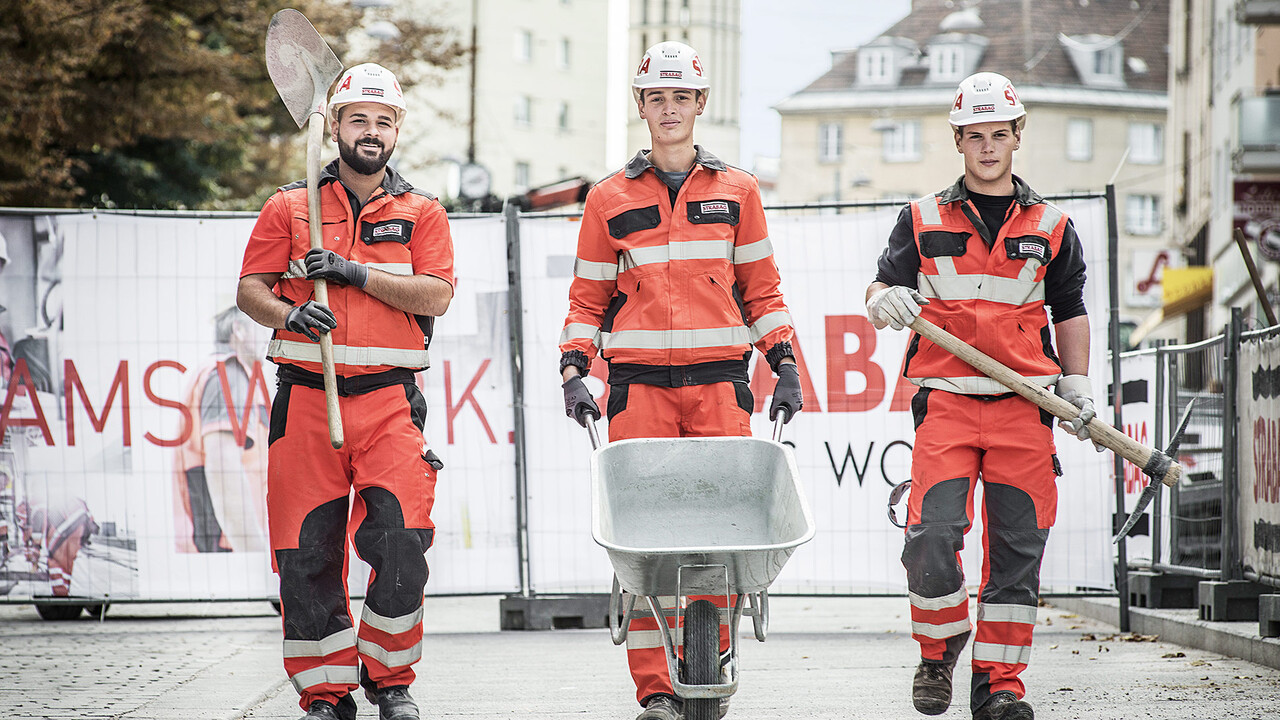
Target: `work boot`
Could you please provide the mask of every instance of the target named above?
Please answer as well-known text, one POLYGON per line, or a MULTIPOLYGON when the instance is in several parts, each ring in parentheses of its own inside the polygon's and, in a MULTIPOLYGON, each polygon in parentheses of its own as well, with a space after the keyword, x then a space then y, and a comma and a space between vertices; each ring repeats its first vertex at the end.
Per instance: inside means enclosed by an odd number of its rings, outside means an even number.
POLYGON ((369 701, 377 705, 379 710, 378 716, 379 720, 419 720, 419 714, 418 707, 408 692, 408 686, 402 685, 380 688, 375 691, 366 689, 366 696, 369 701))
POLYGON ((1010 691, 998 691, 990 696, 983 705, 973 712, 973 720, 1034 720, 1034 714, 1031 706, 1024 701, 1020 700, 1010 691))
POLYGON ((641 713, 637 716, 636 720, 681 720, 681 712, 680 707, 672 697, 665 695, 658 695, 650 699, 641 713))
POLYGON ((311 703, 307 713, 299 720, 339 720, 339 716, 336 708, 333 704, 326 701, 316 700, 311 703))
POLYGON ((952 676, 955 665, 954 661, 949 663, 921 660, 914 677, 912 692, 913 705, 918 712, 928 715, 941 715, 948 709, 952 696, 952 676))

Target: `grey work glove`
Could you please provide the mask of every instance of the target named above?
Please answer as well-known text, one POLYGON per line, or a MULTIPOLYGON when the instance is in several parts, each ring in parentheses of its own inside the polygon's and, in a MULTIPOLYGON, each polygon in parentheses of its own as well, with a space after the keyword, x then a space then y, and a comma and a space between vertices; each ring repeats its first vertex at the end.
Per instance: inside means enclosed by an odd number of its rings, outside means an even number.
MULTIPOLYGON (((1064 375, 1059 378, 1055 387, 1055 394, 1079 408, 1080 412, 1077 417, 1069 421, 1060 421, 1058 426, 1081 440, 1092 440, 1088 424, 1096 415, 1093 399, 1090 379, 1084 375, 1064 375)), ((1094 447, 1097 452, 1102 452, 1105 448, 1094 441, 1094 447)))
POLYGON ((803 403, 803 397, 797 367, 794 363, 784 363, 777 368, 778 379, 774 389, 769 412, 769 420, 774 422, 780 411, 785 413, 783 420, 784 424, 789 423, 796 413, 802 409, 803 403))
POLYGON ((313 341, 320 342, 320 334, 328 333, 337 326, 336 318, 328 307, 313 300, 309 300, 302 305, 294 307, 289 313, 285 322, 285 329, 294 332, 303 334, 313 341))
POLYGON ((580 375, 575 375, 562 384, 564 395, 566 415, 578 422, 581 426, 586 427, 585 417, 589 415, 596 419, 601 416, 599 408, 580 375))
POLYGON ((909 325, 921 314, 921 306, 931 302, 916 290, 902 286, 892 286, 881 290, 870 297, 867 302, 868 314, 877 330, 889 326, 896 330, 900 330, 909 325))
POLYGON ((315 248, 308 251, 304 257, 308 280, 321 279, 343 285, 349 285, 359 288, 364 288, 368 280, 369 271, 368 267, 356 261, 347 259, 332 251, 315 248))

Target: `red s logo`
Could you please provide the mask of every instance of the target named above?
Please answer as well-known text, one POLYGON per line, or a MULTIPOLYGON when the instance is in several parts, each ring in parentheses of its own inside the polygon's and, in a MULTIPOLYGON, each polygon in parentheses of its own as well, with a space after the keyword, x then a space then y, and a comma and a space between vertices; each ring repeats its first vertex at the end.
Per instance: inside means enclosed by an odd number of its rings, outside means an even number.
POLYGON ((692 60, 692 66, 695 71, 699 77, 703 77, 703 71, 700 64, 700 59, 695 55, 692 60))
POLYGON ((1011 106, 1017 105, 1018 101, 1015 93, 1011 84, 1007 84, 1004 89, 1004 96, 1006 100, 1008 100, 1011 106))

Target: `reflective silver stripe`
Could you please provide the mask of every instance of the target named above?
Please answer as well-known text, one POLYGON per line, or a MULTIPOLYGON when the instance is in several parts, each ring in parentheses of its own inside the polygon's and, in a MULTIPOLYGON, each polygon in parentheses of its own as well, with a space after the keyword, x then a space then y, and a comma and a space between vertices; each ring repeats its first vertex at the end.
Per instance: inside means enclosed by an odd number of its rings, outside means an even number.
POLYGON ((917 277, 919 290, 926 298, 948 301, 969 300, 982 300, 1020 306, 1033 302, 1043 301, 1045 294, 1043 283, 1026 281, 1021 278, 1010 278, 980 274, 962 275, 931 275, 920 272, 917 277))
POLYGON ((1005 645, 993 643, 980 642, 974 641, 972 649, 972 660, 980 661, 1019 665, 1025 665, 1029 663, 1032 648, 1028 646, 1014 645, 1005 645))
POLYGON ((582 279, 598 281, 615 281, 618 274, 618 264, 586 261, 581 259, 575 259, 574 276, 582 279))
POLYGON ((384 617, 371 610, 366 604, 362 610, 361 619, 362 625, 368 625, 380 631, 390 634, 400 634, 417 628, 423 619, 423 608, 421 607, 409 614, 394 618, 384 617))
POLYGON ((733 326, 734 327, 684 330, 653 331, 649 330, 627 330, 601 334, 602 349, 649 349, 656 350, 724 347, 748 344, 751 342, 750 333, 745 326, 733 326))
POLYGON ((944 596, 933 598, 927 598, 912 592, 908 593, 911 606, 918 609, 928 611, 936 611, 966 605, 969 597, 966 589, 962 587, 956 591, 944 596))
POLYGON ((559 343, 562 344, 574 340, 585 340, 590 342, 598 348, 601 348, 601 332, 599 327, 590 325, 585 323, 569 323, 563 328, 559 343))
POLYGON ((793 326, 791 317, 787 311, 777 311, 768 313, 760 318, 750 326, 751 340, 753 343, 759 340, 771 332, 779 328, 793 326))
POLYGON ((913 620, 911 624, 913 634, 920 635, 934 639, 947 639, 968 632, 971 628, 969 620, 965 619, 943 624, 932 624, 913 620))
MULTIPOLYGON (((962 394, 979 395, 995 395, 1007 393, 1009 389, 1000 383, 985 376, 979 377, 950 377, 910 378, 911 382, 917 386, 926 387, 962 394)), ((1054 384, 1061 374, 1053 374, 1044 376, 1024 376, 1029 381, 1042 387, 1047 387, 1054 384)))
POLYGON ((1033 606, 1014 604, 993 604, 979 603, 977 607, 977 617, 980 622, 1010 622, 1028 624, 1035 624, 1037 616, 1037 608, 1033 606))
POLYGON ((928 195, 917 200, 917 205, 920 211, 922 223, 928 225, 940 225, 941 221, 940 212, 936 196, 932 195, 928 195))
POLYGON ((303 261, 299 259, 289 261, 287 270, 281 277, 281 279, 288 279, 305 278, 306 274, 306 270, 303 261))
POLYGON ((284 658, 300 658, 307 657, 322 658, 335 652, 356 646, 356 637, 353 629, 345 629, 334 633, 327 637, 317 641, 284 639, 283 654, 284 658))
MULTIPOLYGON (((429 356, 426 350, 413 350, 397 348, 369 347, 358 347, 334 344, 333 351, 335 364, 355 366, 372 366, 385 365, 410 368, 429 367, 429 356)), ((269 344, 267 356, 271 358, 282 358, 301 361, 321 362, 319 343, 272 339, 269 344)))
MULTIPOLYGON (((664 648, 659 629, 652 630, 628 631, 626 645, 628 650, 641 650, 659 648, 664 648)), ((683 634, 682 629, 676 629, 674 642, 678 647, 683 641, 683 634)))
POLYGON ((328 665, 301 671, 290 678, 295 689, 300 693, 325 684, 344 685, 357 685, 360 681, 359 672, 356 665, 328 666, 328 665))
POLYGON ((371 263, 365 263, 367 267, 380 270, 393 275, 410 276, 414 275, 412 263, 371 263))
POLYGON ((673 260, 691 260, 714 259, 730 260, 733 256, 734 250, 732 242, 716 240, 671 242, 666 245, 633 248, 623 252, 624 259, 623 269, 651 264, 663 263, 673 260))
POLYGON ((1035 281, 1035 276, 1042 264, 1038 258, 1027 258, 1024 262, 1023 266, 1017 278, 1019 282, 1027 283, 1031 283, 1035 281))
POLYGON ((1045 203, 1045 209, 1038 226, 1039 232, 1050 233, 1057 225, 1064 214, 1061 210, 1051 203, 1045 203))
POLYGON ((944 276, 953 276, 957 275, 955 264, 954 257, 950 256, 940 256, 933 259, 939 275, 944 276))
POLYGON ((733 253, 733 264, 744 264, 753 262, 767 258, 773 255, 773 248, 770 239, 767 237, 762 240, 735 247, 733 253))
POLYGON ((408 649, 396 651, 389 650, 369 640, 359 639, 357 647, 362 656, 373 658, 388 668, 406 667, 418 661, 422 654, 422 642, 418 642, 408 649))

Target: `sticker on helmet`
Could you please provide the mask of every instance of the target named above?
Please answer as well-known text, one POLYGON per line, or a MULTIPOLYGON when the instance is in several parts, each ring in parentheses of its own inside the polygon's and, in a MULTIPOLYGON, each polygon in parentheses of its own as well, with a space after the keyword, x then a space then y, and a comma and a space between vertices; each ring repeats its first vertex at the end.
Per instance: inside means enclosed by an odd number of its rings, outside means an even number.
POLYGON ((963 92, 958 92, 956 96, 954 105, 952 110, 961 110, 962 106, 963 92))
POLYGON ((636 73, 638 75, 643 75, 647 73, 649 68, 650 58, 647 54, 643 59, 641 64, 638 69, 636 73))
POLYGON ((683 75, 682 71, 676 70, 662 70, 659 74, 659 78, 682 79, 683 75))
POLYGON ((989 113, 995 111, 995 106, 992 104, 984 104, 980 105, 975 105, 973 108, 973 113, 989 113))
POLYGON ((1011 84, 1006 84, 1004 90, 1004 96, 1011 106, 1016 106, 1018 102, 1016 94, 1011 84))
POLYGON ((701 66, 700 59, 695 55, 691 62, 692 66, 698 77, 703 77, 703 70, 701 66))
POLYGON ((380 97, 384 97, 384 91, 380 88, 365 87, 361 89, 361 95, 370 95, 380 97))

